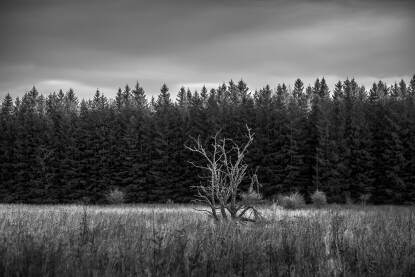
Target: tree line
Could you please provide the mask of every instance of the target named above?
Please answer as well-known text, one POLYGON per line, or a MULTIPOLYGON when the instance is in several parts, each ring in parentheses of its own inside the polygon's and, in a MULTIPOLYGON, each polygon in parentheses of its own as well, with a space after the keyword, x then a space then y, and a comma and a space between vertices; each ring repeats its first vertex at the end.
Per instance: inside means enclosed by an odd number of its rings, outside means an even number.
POLYGON ((244 81, 223 83, 217 89, 194 91, 182 87, 173 101, 167 86, 163 85, 158 96, 148 101, 145 91, 138 83, 132 88, 127 85, 112 99, 97 91, 92 99, 79 101, 73 89, 44 96, 34 87, 20 98, 13 99, 8 93, 3 99, 0 116, 0 201, 19 203, 72 203, 87 199, 93 203, 103 203, 107 192, 115 187, 125 191, 127 202, 190 202, 194 197, 194 187, 202 181, 200 170, 190 165, 189 161, 199 162, 201 158, 183 147, 194 137, 200 136, 206 144, 219 129, 221 137, 230 138, 241 145, 245 141, 246 125, 252 129, 254 140, 246 157, 249 168, 255 169, 264 196, 267 200, 281 193, 300 191, 306 198, 317 189, 326 192, 329 202, 358 201, 366 196, 373 204, 415 204, 415 76, 407 83, 403 80, 390 86, 379 80, 368 90, 353 79, 339 81, 331 91, 324 78, 316 80, 313 86, 307 86, 298 78, 292 87, 279 83, 274 90, 269 85, 252 92, 244 81))

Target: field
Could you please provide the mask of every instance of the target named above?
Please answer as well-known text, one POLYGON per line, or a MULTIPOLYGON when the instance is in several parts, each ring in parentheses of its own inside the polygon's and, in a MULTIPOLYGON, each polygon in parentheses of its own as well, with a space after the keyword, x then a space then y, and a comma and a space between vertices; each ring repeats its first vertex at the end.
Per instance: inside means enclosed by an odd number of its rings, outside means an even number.
POLYGON ((223 223, 216 224, 191 206, 172 205, 98 206, 54 206, 0 205, 0 276, 415 276, 415 209, 411 207, 351 207, 334 206, 323 209, 310 208, 293 211, 284 210, 275 206, 263 207, 262 211, 268 221, 260 224, 223 223))

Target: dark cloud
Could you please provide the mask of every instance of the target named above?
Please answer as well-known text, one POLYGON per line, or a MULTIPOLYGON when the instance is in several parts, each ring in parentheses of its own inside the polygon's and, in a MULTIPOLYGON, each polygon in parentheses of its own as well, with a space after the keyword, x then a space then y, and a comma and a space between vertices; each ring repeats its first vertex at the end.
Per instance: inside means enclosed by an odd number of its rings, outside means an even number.
POLYGON ((372 78, 394 79, 414 74, 413 31, 415 26, 413 16, 415 6, 412 1, 305 0, 301 1, 241 0, 215 1, 184 0, 126 1, 98 0, 88 1, 38 0, 0 1, 0 33, 2 40, 0 47, 0 95, 10 92, 17 95, 34 84, 49 92, 60 85, 68 87, 73 86, 84 96, 89 96, 97 86, 112 94, 118 86, 138 80, 153 94, 164 81, 175 89, 182 84, 194 86, 206 83, 213 84, 233 78, 245 78, 253 88, 268 82, 272 84, 301 77, 308 81, 323 74, 332 79, 354 76, 366 83, 372 78))

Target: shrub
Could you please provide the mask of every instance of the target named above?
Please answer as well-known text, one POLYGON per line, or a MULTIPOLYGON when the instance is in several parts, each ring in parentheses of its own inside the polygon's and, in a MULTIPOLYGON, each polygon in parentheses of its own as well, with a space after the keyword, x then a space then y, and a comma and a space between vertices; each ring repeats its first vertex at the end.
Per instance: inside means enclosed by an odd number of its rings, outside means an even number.
POLYGON ((106 200, 111 204, 121 204, 125 202, 125 193, 119 189, 117 188, 116 188, 109 191, 106 196, 106 200))
POLYGON ((366 193, 366 194, 359 195, 361 196, 359 198, 363 206, 366 206, 367 203, 371 197, 371 194, 370 193, 366 193))
POLYGON ((284 195, 279 195, 277 198, 278 204, 286 209, 298 209, 304 207, 305 205, 304 197, 300 194, 301 193, 296 192, 289 195, 282 196, 284 195))
POLYGON ((259 193, 255 191, 251 191, 249 192, 245 192, 247 193, 242 192, 241 195, 240 194, 242 200, 247 203, 254 203, 261 202, 262 198, 262 195, 259 193))
POLYGON ((317 190, 311 195, 311 197, 312 203, 317 207, 321 207, 327 204, 327 200, 326 195, 324 192, 317 190))
POLYGON ((345 195, 345 201, 346 205, 353 205, 355 204, 350 194, 350 192, 346 192, 345 195))

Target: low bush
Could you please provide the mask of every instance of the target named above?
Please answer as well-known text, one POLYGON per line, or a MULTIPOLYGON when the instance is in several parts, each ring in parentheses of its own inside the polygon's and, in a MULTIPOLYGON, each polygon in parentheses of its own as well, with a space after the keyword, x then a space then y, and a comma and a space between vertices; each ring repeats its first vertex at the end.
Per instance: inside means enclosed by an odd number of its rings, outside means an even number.
POLYGON ((255 191, 250 191, 252 192, 242 193, 241 194, 241 199, 246 203, 257 203, 262 201, 262 195, 259 193, 255 191))
POLYGON ((297 192, 286 195, 279 195, 277 198, 278 205, 279 205, 285 208, 286 209, 298 209, 304 207, 305 205, 304 197, 301 194, 297 192))
POLYGON ((106 199, 109 204, 121 204, 125 202, 125 193, 119 189, 117 188, 116 188, 109 191, 106 196, 106 199))
POLYGON ((360 195, 359 199, 360 199, 362 205, 365 206, 366 206, 366 205, 370 199, 371 198, 371 194, 369 193, 364 194, 360 195))
POLYGON ((327 199, 326 194, 322 191, 316 190, 311 196, 312 203, 317 207, 321 207, 327 204, 327 199))

